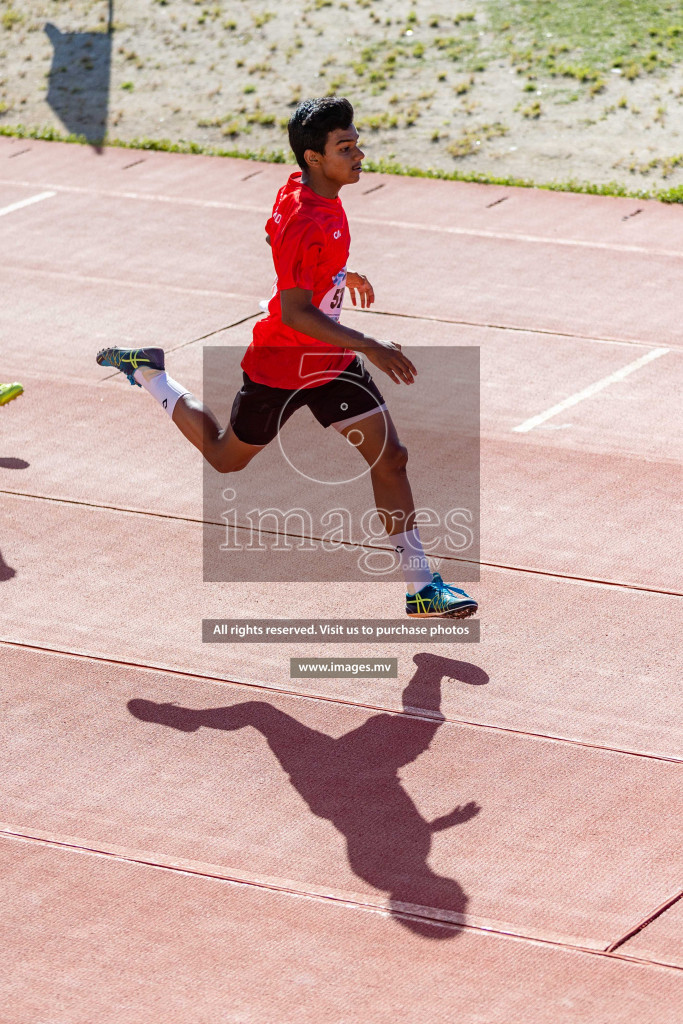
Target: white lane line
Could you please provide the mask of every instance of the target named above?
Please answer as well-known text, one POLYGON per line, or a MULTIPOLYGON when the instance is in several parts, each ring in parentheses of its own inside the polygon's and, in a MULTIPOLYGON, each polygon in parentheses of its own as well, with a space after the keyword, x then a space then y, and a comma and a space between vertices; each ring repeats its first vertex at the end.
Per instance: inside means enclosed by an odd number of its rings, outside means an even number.
MULTIPOLYGON (((127 190, 112 190, 89 187, 51 184, 46 185, 60 193, 90 196, 111 199, 123 199, 146 202, 161 203, 210 209, 222 209, 234 211, 249 212, 270 215, 272 208, 265 204, 259 204, 237 203, 224 200, 215 200, 201 199, 185 196, 178 196, 154 193, 143 193, 127 190)), ((25 187, 32 183, 11 179, 0 179, 0 184, 17 187, 25 187)))
POLYGON ((3 216, 38 202, 55 196, 57 193, 53 191, 46 191, 17 202, 1 209, 0 210, 0 216, 3 216))
MULTIPOLYGON (((499 232, 480 229, 471 229, 445 225, 367 217, 353 214, 354 222, 370 226, 389 227, 417 232, 442 234, 455 236, 578 248, 612 252, 619 252, 679 259, 683 258, 683 250, 649 248, 644 246, 555 237, 509 232, 499 232)), ((270 215, 271 209, 268 205, 241 203, 219 200, 204 200, 191 197, 129 191, 107 190, 81 186, 52 185, 59 192, 77 194, 113 199, 122 199, 154 203, 160 203, 209 209, 219 209, 264 215, 270 215)), ((26 186, 28 182, 0 178, 0 184, 11 186, 26 186)))
POLYGON ((683 250, 655 249, 642 246, 597 242, 589 240, 572 239, 507 232, 498 232, 480 229, 470 229, 444 225, 371 218, 353 215, 354 223, 358 223, 409 230, 413 232, 419 231, 467 237, 545 245, 570 247, 678 258, 683 257, 683 250))
POLYGON ((657 358, 666 354, 671 350, 667 348, 658 348, 651 351, 619 370, 587 387, 581 391, 513 428, 515 432, 527 432, 567 409, 592 396, 610 385, 623 379, 643 366, 657 358))

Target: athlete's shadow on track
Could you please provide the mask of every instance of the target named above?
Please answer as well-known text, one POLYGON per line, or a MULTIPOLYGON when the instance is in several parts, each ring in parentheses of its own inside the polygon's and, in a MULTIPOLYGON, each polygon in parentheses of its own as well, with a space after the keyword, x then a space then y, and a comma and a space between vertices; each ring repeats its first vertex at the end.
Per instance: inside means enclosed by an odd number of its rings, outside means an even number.
POLYGON ((16 570, 7 564, 4 560, 0 552, 0 582, 8 581, 16 576, 16 570))
MULTIPOLYGON (((429 654, 417 654, 414 659, 418 669, 402 694, 406 715, 384 713, 371 716, 363 725, 336 739, 303 724, 265 701, 249 701, 231 706, 200 710, 136 699, 129 701, 128 708, 137 718, 189 732, 204 727, 228 731, 250 726, 262 733, 292 783, 314 814, 330 821, 346 838, 349 862, 355 873, 375 888, 389 893, 389 906, 401 924, 424 936, 445 939, 457 934, 456 929, 439 926, 427 918, 441 917, 461 924, 469 900, 456 880, 435 874, 427 863, 433 834, 469 820, 481 810, 474 800, 458 806, 442 817, 426 822, 402 786, 397 772, 426 751, 444 719, 440 709, 441 679, 447 676, 476 686, 488 682, 488 675, 474 665, 429 654), (409 917, 411 906, 418 914, 409 917)), ((456 782, 446 778, 444 787, 456 782)))

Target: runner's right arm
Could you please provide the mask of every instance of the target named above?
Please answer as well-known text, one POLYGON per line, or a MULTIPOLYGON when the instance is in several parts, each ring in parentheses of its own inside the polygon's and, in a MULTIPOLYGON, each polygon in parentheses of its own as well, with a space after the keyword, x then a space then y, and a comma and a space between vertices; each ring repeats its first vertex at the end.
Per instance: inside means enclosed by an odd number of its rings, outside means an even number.
POLYGON ((402 381, 407 384, 413 383, 417 370, 410 360, 402 354, 400 345, 392 342, 381 341, 344 326, 332 320, 312 303, 313 292, 298 287, 280 291, 281 314, 282 322, 289 327, 316 340, 322 341, 337 347, 350 349, 364 354, 368 360, 384 372, 397 384, 402 381))

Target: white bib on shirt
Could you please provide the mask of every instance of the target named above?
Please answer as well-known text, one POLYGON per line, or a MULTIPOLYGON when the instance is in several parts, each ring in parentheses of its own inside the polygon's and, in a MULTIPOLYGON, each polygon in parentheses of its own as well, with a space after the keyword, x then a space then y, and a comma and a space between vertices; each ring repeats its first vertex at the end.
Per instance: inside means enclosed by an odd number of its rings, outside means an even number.
POLYGON ((334 321, 338 322, 340 318, 345 292, 346 272, 346 266, 333 277, 333 286, 324 296, 319 305, 319 309, 327 316, 334 321))

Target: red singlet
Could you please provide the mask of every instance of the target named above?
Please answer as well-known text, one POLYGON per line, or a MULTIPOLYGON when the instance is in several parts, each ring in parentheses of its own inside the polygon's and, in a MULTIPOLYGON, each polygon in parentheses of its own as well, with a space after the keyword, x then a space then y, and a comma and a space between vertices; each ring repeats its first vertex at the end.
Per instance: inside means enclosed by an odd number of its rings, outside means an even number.
POLYGON ((347 219, 339 198, 331 199, 320 196, 301 181, 301 172, 294 172, 278 193, 266 230, 271 240, 276 279, 266 318, 255 324, 252 341, 241 363, 242 368, 253 381, 272 387, 291 389, 315 387, 328 382, 344 370, 355 359, 355 352, 314 339, 285 325, 281 317, 280 291, 294 288, 313 291, 312 303, 333 320, 338 321, 343 303, 350 238, 347 219))

